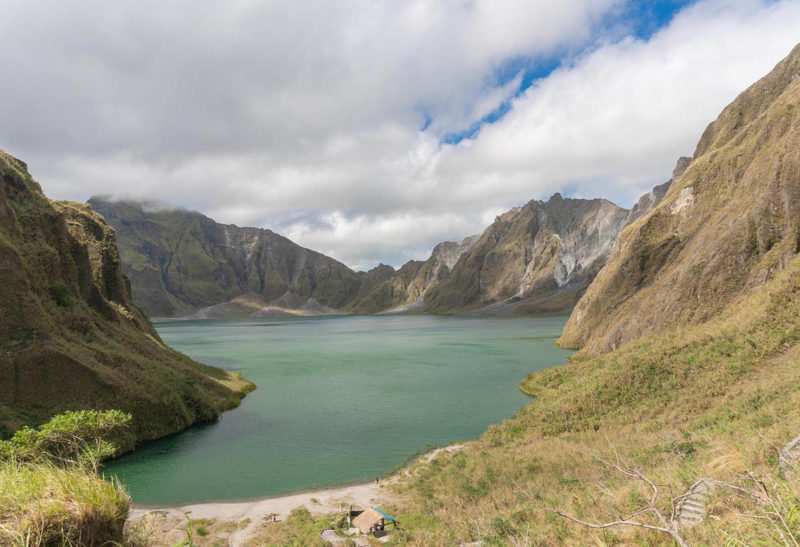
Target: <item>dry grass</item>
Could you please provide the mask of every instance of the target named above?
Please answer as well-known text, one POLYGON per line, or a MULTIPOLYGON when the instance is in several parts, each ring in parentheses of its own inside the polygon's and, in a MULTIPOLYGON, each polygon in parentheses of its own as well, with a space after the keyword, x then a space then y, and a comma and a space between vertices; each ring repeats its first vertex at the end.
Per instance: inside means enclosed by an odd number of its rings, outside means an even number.
MULTIPOLYGON (((398 542, 416 545, 444 544, 481 540, 489 544, 557 545, 568 544, 670 544, 671 538, 650 531, 634 529, 589 530, 544 510, 553 507, 590 522, 606 522, 638 511, 649 497, 646 486, 630 481, 597 461, 596 455, 608 459, 615 449, 662 488, 661 509, 669 515, 669 499, 682 493, 700 477, 709 477, 757 492, 765 484, 771 496, 779 496, 787 516, 797 504, 797 480, 782 475, 778 467, 777 449, 800 433, 800 321, 800 261, 795 259, 783 273, 756 293, 733 304, 719 318, 704 325, 643 339, 602 357, 585 360, 532 375, 521 386, 537 399, 511 420, 492 428, 466 451, 443 457, 420 473, 404 487, 414 500, 399 510, 404 528, 398 542)), ((757 539, 778 544, 784 542, 771 520, 763 518, 766 505, 758 507, 725 491, 714 492, 709 508, 709 516, 703 524, 683 532, 688 544, 749 544, 757 539)), ((793 533, 800 536, 796 518, 793 533)))
MULTIPOLYGON (((755 292, 731 304, 719 317, 705 324, 639 340, 602 357, 584 360, 532 374, 520 386, 535 399, 512 419, 492 427, 464 451, 442 454, 428 465, 419 465, 398 485, 404 500, 391 509, 402 525, 393 535, 395 545, 448 545, 481 540, 486 545, 672 545, 673 539, 664 533, 634 528, 587 529, 546 510, 553 507, 587 522, 600 523, 626 518, 647 506, 651 493, 646 483, 631 480, 598 460, 611 461, 618 454, 658 485, 661 493, 655 505, 664 515, 671 515, 671 499, 680 495, 703 476, 746 490, 763 501, 759 505, 727 488, 713 488, 704 523, 679 532, 689 545, 792 544, 800 535, 800 506, 797 476, 784 476, 778 466, 778 450, 800 432, 800 261, 796 258, 781 274, 755 292)), ((297 521, 263 525, 260 545, 289 544, 315 540, 314 525, 298 517, 297 521)), ((657 524, 651 513, 631 517, 644 523, 657 524)))
POLYGON ((119 485, 106 482, 90 472, 78 469, 65 469, 49 464, 20 464, 13 462, 0 462, 0 545, 18 546, 61 545, 80 547, 86 545, 101 545, 107 542, 121 541, 123 528, 130 504, 130 498, 119 485))
POLYGON ((248 546, 257 547, 278 545, 295 546, 309 546, 314 545, 323 546, 327 544, 320 539, 320 533, 326 528, 332 528, 334 515, 329 515, 315 518, 304 506, 293 510, 288 518, 282 522, 270 522, 266 520, 258 525, 253 536, 248 542, 248 546))
POLYGON ((800 248, 800 111, 795 107, 800 101, 800 81, 795 77, 800 69, 800 46, 774 70, 731 103, 707 130, 688 169, 674 182, 658 208, 622 231, 607 262, 577 306, 559 341, 564 347, 580 347, 583 355, 595 355, 611 350, 640 337, 691 324, 699 325, 720 312, 731 300, 772 278, 800 248), (671 208, 683 192, 691 192, 694 204, 679 213, 671 208))

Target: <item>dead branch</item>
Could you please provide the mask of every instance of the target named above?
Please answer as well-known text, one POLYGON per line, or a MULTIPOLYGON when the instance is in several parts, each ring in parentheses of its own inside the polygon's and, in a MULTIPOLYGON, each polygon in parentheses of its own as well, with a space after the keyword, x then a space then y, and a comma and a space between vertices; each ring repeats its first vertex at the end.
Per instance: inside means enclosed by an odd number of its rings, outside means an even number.
POLYGON ((638 527, 668 534, 674 538, 682 547, 689 547, 672 527, 666 528, 647 524, 642 522, 623 520, 604 523, 592 523, 581 520, 555 509, 549 508, 545 508, 546 511, 556 514, 566 519, 590 528, 597 529, 604 529, 619 526, 627 526, 638 527))

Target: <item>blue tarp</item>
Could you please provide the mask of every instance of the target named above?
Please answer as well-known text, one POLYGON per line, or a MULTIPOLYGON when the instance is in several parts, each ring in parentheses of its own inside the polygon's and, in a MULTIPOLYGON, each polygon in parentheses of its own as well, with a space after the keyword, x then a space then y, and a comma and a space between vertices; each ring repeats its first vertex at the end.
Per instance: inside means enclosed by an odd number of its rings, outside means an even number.
POLYGON ((385 517, 385 519, 389 521, 390 522, 394 522, 394 519, 379 509, 375 507, 373 507, 373 509, 385 517))

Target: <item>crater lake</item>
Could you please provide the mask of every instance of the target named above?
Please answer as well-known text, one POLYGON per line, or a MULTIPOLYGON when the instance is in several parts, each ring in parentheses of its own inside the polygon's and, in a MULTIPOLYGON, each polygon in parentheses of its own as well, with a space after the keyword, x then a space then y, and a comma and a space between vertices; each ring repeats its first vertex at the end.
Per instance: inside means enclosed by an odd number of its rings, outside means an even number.
POLYGON ((393 469, 428 447, 476 438, 489 426, 511 416, 530 401, 517 387, 527 374, 548 366, 563 364, 571 352, 552 346, 568 318, 561 316, 500 318, 417 315, 382 315, 370 316, 301 317, 163 322, 155 325, 165 343, 199 361, 238 372, 258 386, 236 409, 223 413, 221 419, 148 444, 107 464, 103 474, 115 477, 128 488, 134 503, 152 505, 249 499, 372 479, 393 469))

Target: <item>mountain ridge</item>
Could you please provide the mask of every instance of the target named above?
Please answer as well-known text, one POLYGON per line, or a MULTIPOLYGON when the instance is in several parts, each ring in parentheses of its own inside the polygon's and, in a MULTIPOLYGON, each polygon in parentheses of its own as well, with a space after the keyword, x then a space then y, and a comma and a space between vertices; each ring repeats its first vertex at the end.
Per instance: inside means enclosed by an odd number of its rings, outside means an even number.
POLYGON ((605 200, 566 199, 557 193, 546 202, 532 200, 503 214, 482 232, 459 241, 438 243, 426 261, 411 260, 397 269, 383 263, 366 272, 356 272, 334 259, 302 247, 268 229, 219 224, 203 214, 149 201, 125 201, 95 196, 88 201, 117 231, 125 272, 131 278, 134 298, 152 318, 224 318, 248 316, 354 313, 388 313, 421 312, 445 314, 490 314, 533 313, 570 310, 604 262, 620 228, 657 205, 669 184, 663 184, 641 198, 630 212, 605 200), (603 242, 596 256, 583 256, 595 237, 603 242), (513 224, 513 233, 501 234, 513 224), (581 225, 571 232, 570 223, 581 225), (603 224, 605 216, 614 218, 603 224))
POLYGON ((587 354, 605 353, 639 337, 683 324, 701 324, 717 314, 724 306, 776 276, 800 250, 800 137, 797 110, 800 99, 800 45, 796 48, 769 73, 738 96, 704 131, 692 160, 656 208, 623 231, 611 257, 574 310, 558 343, 566 347, 575 347, 587 354))
POLYGON ((0 279, 0 343, 3 349, 0 359, 0 436, 5 436, 24 425, 38 425, 61 411, 87 408, 120 409, 133 414, 133 425, 123 448, 179 431, 196 422, 214 420, 223 410, 235 406, 252 385, 227 372, 200 364, 165 346, 149 321, 131 299, 129 282, 122 272, 113 229, 86 204, 48 200, 28 172, 26 164, 0 150, 0 279))

